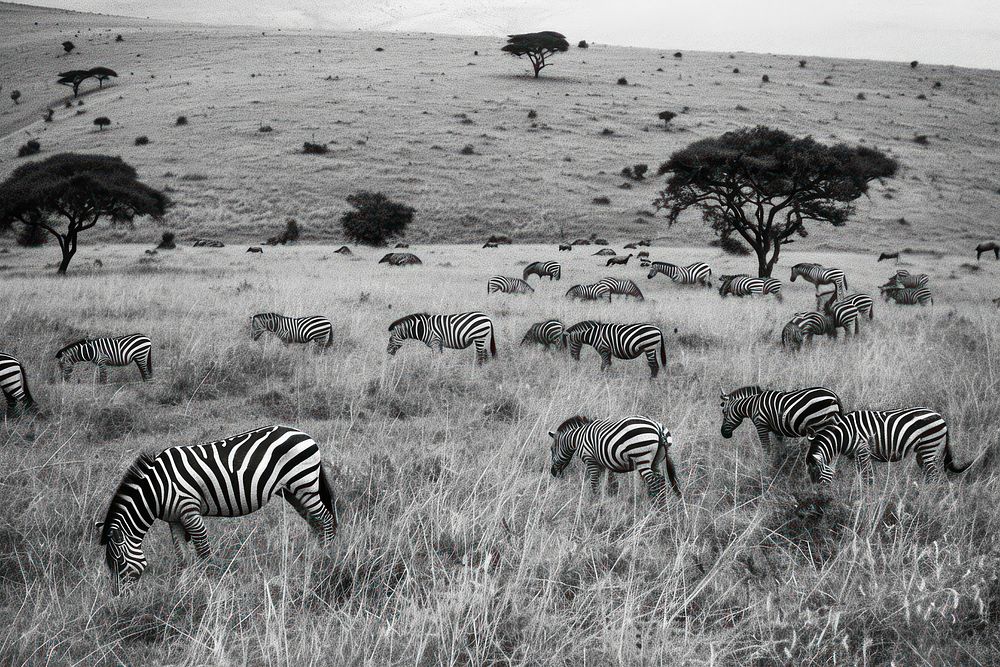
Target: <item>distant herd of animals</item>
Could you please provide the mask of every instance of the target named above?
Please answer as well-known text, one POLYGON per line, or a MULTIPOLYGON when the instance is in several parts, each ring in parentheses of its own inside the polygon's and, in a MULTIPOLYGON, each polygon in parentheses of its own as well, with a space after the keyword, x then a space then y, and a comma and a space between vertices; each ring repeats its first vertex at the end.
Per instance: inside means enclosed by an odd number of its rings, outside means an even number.
MULTIPOLYGON (((289 426, 268 426, 212 443, 168 447, 156 455, 142 454, 130 465, 98 526, 115 594, 135 584, 147 566, 141 542, 157 518, 168 523, 177 556, 183 561, 183 542, 193 541, 196 554, 204 560, 211 555, 203 516, 243 516, 259 509, 276 496, 286 499, 328 544, 337 534, 337 520, 333 489, 317 444, 309 435, 289 426)), ((770 436, 808 438, 807 468, 812 481, 825 484, 833 478, 832 462, 839 457, 853 458, 860 474, 870 481, 873 461, 894 462, 913 454, 929 482, 942 480, 945 472, 960 473, 972 464, 955 465, 945 419, 934 411, 920 407, 884 411, 864 409, 846 412, 838 395, 823 386, 785 392, 750 386, 721 394, 722 436, 728 439, 745 419, 752 423, 765 450, 770 450, 770 436)), ((638 472, 655 502, 666 501, 666 485, 681 498, 676 470, 668 452, 673 438, 664 424, 644 416, 596 420, 578 415, 565 420, 549 433, 551 440, 551 475, 560 477, 575 454, 584 462, 587 478, 595 492, 605 471, 611 487, 614 473, 638 472)), ((588 320, 566 327, 557 319, 531 324, 520 343, 567 349, 576 361, 585 343, 600 353, 602 370, 610 366, 612 358, 633 359, 644 356, 654 379, 667 362, 665 336, 660 328, 649 323, 623 324, 588 320)), ((791 268, 791 283, 800 277, 816 286, 816 310, 795 314, 782 332, 782 345, 797 349, 816 334, 836 336, 838 328, 857 333, 861 317, 873 318, 874 300, 864 293, 848 294, 848 278, 842 270, 802 262, 791 268)), ((387 353, 394 356, 406 340, 420 341, 433 350, 474 348, 478 365, 497 355, 493 321, 481 312, 445 315, 409 314, 390 323, 387 353)), ((143 381, 153 378, 152 341, 143 334, 77 340, 55 353, 65 381, 79 362, 96 364, 101 382, 107 382, 107 367, 135 364, 143 381)), ((249 334, 255 342, 268 331, 286 344, 301 343, 326 348, 333 344, 333 323, 323 316, 287 317, 273 312, 252 315, 249 334)), ((36 409, 24 367, 14 356, 0 353, 0 386, 12 415, 19 416, 36 409)), ((879 288, 885 300, 907 305, 933 303, 927 275, 898 270, 879 288)), ((498 276, 487 279, 487 293, 530 293, 529 277, 559 281, 563 267, 553 260, 527 264, 521 278, 498 276)), ((660 273, 678 284, 711 287, 712 269, 702 261, 685 267, 647 259, 639 257, 651 280, 660 273)), ((781 297, 781 282, 776 279, 722 274, 719 295, 781 297)), ((596 300, 618 295, 644 299, 633 280, 608 277, 591 284, 572 286, 566 297, 596 300)), ((390 265, 420 264, 415 254, 395 252, 379 260, 390 265)), ((998 245, 982 244, 979 248, 1000 255, 998 245)), ((346 245, 336 252, 351 254, 346 245)))

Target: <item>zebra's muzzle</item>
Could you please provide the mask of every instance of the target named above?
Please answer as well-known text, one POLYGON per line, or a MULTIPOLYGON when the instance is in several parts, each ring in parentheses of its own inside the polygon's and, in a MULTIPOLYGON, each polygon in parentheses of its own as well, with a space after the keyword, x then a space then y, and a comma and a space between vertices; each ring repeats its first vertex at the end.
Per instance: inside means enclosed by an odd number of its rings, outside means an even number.
POLYGON ((723 426, 721 429, 721 433, 722 437, 726 439, 730 439, 732 437, 733 431, 733 430, 723 426))

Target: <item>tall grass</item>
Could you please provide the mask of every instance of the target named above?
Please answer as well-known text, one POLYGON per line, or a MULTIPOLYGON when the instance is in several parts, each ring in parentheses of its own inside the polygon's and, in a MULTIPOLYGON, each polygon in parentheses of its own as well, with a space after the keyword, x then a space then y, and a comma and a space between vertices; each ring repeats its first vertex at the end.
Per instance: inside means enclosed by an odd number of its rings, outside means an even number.
MULTIPOLYGON (((134 247, 105 249, 105 270, 58 280, 32 268, 29 251, 11 252, 0 308, 4 350, 17 352, 27 366, 43 417, 3 423, 0 437, 0 656, 3 664, 773 664, 990 664, 996 656, 1000 615, 996 401, 1000 328, 981 275, 949 278, 960 258, 916 267, 932 274, 936 306, 924 309, 876 304, 876 318, 856 340, 817 343, 792 356, 778 348, 779 330, 792 312, 811 307, 811 287, 786 284, 786 302, 721 300, 715 291, 677 288, 661 277, 648 282, 636 266, 614 272, 639 281, 648 301, 574 305, 561 298, 567 286, 608 274, 595 257, 562 255, 565 279, 526 297, 485 295, 485 278, 557 254, 549 247, 516 246, 487 251, 458 246, 416 248, 424 267, 378 267, 376 252, 345 260, 323 247, 276 248, 250 261, 236 250, 201 252, 185 249, 138 272, 134 247), (273 422, 293 423, 318 439, 333 471, 342 528, 332 548, 324 552, 298 516, 277 502, 247 519, 208 521, 216 566, 177 568, 165 526, 156 525, 145 543, 150 566, 134 595, 113 599, 92 522, 101 517, 122 472, 140 450, 214 439, 273 422), (747 424, 730 440, 721 439, 717 391, 751 383, 781 388, 821 384, 837 390, 849 408, 927 405, 947 416, 958 461, 979 458, 967 475, 940 486, 923 484, 913 462, 878 466, 875 484, 863 488, 849 462, 841 462, 835 484, 826 490, 809 485, 798 441, 787 441, 764 453, 747 424), (548 428, 576 412, 598 417, 640 413, 662 420, 673 433, 684 501, 653 511, 636 476, 621 476, 618 494, 591 495, 577 463, 561 481, 548 477, 548 428), (658 322, 668 333, 668 371, 652 383, 642 361, 618 361, 604 374, 591 351, 576 364, 565 354, 515 346, 528 324, 550 317, 658 322), (405 312, 474 310, 490 313, 497 327, 498 358, 476 369, 472 350, 434 353, 413 342, 391 359, 385 352, 387 324, 405 312), (99 387, 85 368, 61 383, 52 354, 75 336, 142 331, 154 339, 154 381, 140 385, 135 368, 113 370, 111 383, 99 387), (331 316, 335 343, 327 352, 249 339, 248 316, 262 310, 331 316)), ((883 271, 866 258, 842 254, 818 259, 847 269, 853 285, 875 287, 883 271)), ((654 249, 654 259, 710 261, 718 274, 738 267, 734 260, 706 251, 654 249)))

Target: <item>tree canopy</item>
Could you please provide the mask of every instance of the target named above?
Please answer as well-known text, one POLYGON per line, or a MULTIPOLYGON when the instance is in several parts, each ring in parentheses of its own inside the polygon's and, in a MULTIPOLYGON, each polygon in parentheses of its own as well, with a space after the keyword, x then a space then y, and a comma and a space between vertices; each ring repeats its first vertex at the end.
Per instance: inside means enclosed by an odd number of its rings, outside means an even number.
POLYGON ((700 210, 704 220, 724 239, 736 231, 754 250, 758 259, 758 276, 769 276, 778 259, 781 246, 807 234, 806 222, 816 222, 844 226, 853 211, 853 202, 867 193, 871 180, 893 177, 898 168, 898 163, 877 149, 843 144, 828 146, 815 141, 812 137, 796 138, 780 130, 760 126, 729 132, 717 137, 700 140, 673 154, 659 169, 659 175, 669 174, 667 184, 653 203, 657 208, 665 210, 671 226, 688 209, 700 210))
POLYGON ((341 219, 342 226, 348 239, 362 244, 378 246, 383 245, 388 239, 402 235, 414 217, 415 211, 412 207, 393 201, 381 192, 360 191, 346 197, 348 202, 355 209, 344 213, 341 219))
POLYGON ((535 78, 538 78, 541 69, 549 65, 546 59, 557 53, 569 51, 569 44, 564 35, 553 31, 544 31, 540 32, 509 35, 507 44, 501 50, 518 58, 526 56, 532 63, 535 78))
POLYGON ((116 72, 109 68, 100 66, 85 70, 71 70, 64 72, 58 74, 57 84, 73 87, 74 97, 77 97, 80 85, 89 78, 96 78, 99 82, 99 87, 103 89, 103 83, 110 78, 118 76, 116 72))
POLYGON ((45 160, 22 165, 0 184, 0 231, 11 228, 15 222, 44 229, 58 240, 63 256, 58 272, 63 275, 77 249, 78 234, 95 226, 102 217, 117 222, 131 222, 135 217, 148 215, 156 219, 161 218, 170 204, 167 195, 138 181, 136 170, 118 157, 65 153, 55 155, 45 160), (66 223, 61 227, 60 219, 66 223))

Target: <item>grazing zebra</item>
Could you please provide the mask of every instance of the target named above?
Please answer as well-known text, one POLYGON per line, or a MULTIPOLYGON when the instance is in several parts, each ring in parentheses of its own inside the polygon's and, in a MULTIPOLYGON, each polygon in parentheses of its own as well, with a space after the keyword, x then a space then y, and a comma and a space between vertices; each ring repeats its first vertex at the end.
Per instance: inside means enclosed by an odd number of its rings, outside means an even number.
POLYGON ((800 263, 793 266, 791 270, 790 282, 795 282, 796 278, 801 276, 805 280, 813 284, 817 287, 828 284, 835 286, 839 294, 846 294, 848 287, 845 273, 839 269, 829 269, 818 264, 814 263, 800 263))
POLYGON ((740 297, 747 296, 774 294, 779 302, 783 299, 781 292, 781 282, 773 278, 751 278, 742 273, 737 275, 720 275, 720 283, 719 294, 724 298, 729 294, 740 297))
POLYGON ((199 239, 194 239, 193 247, 205 247, 220 248, 225 247, 223 242, 217 240, 209 239, 199 239))
POLYGON ((850 303, 854 305, 858 311, 860 316, 868 316, 870 320, 873 320, 874 312, 874 300, 870 295, 863 293, 856 293, 842 297, 841 302, 850 303))
POLYGON ((647 417, 635 416, 619 419, 592 420, 584 416, 576 416, 566 420, 553 431, 548 432, 553 441, 551 447, 551 475, 562 477, 575 452, 587 467, 587 475, 594 493, 598 492, 601 474, 607 469, 609 487, 616 486, 611 473, 623 473, 637 470, 645 483, 650 497, 661 502, 665 500, 666 478, 677 496, 681 497, 674 466, 669 456, 672 439, 670 432, 660 423, 647 417))
POLYGON ((493 242, 486 242, 482 247, 483 249, 492 248, 497 248, 499 247, 497 243, 493 242))
POLYGON ((612 294, 635 297, 639 300, 644 300, 644 296, 636 284, 631 279, 623 279, 611 277, 606 277, 594 283, 598 285, 605 285, 610 288, 612 294))
POLYGON ((976 247, 977 257, 977 261, 979 261, 982 254, 985 253, 993 252, 997 260, 1000 260, 1000 243, 993 241, 981 243, 976 247))
POLYGON ((251 316, 251 339, 255 341, 259 339, 265 331, 273 333, 285 344, 317 342, 317 347, 328 347, 332 344, 333 330, 331 321, 325 317, 319 316, 311 316, 296 318, 283 316, 276 313, 262 313, 251 316))
POLYGON ((812 431, 809 436, 810 446, 807 461, 813 482, 826 483, 832 480, 834 469, 830 464, 840 455, 853 457, 860 472, 870 480, 872 475, 871 461, 897 462, 913 451, 927 481, 941 481, 945 471, 960 473, 968 468, 971 462, 959 467, 954 464, 947 425, 940 413, 921 407, 888 411, 859 410, 839 416, 812 431))
POLYGON ((824 335, 836 337, 836 330, 832 318, 823 312, 811 311, 794 314, 792 319, 784 327, 782 333, 782 346, 800 350, 806 337, 811 342, 814 335, 824 335))
POLYGON ((860 311, 853 301, 837 300, 837 290, 835 286, 832 291, 818 292, 816 296, 816 308, 830 317, 835 328, 843 328, 846 335, 850 335, 852 325, 854 334, 859 334, 860 318, 860 311))
POLYGON ((926 274, 912 274, 908 271, 904 269, 900 269, 894 275, 890 276, 887 282, 884 286, 890 287, 897 286, 908 288, 927 287, 929 283, 929 276, 926 274))
POLYGON ((536 275, 540 278, 546 276, 551 280, 560 280, 561 276, 561 264, 553 261, 546 262, 533 262, 527 265, 523 270, 522 277, 526 282, 531 275, 536 275))
POLYGON ((617 254, 613 249, 609 248, 602 248, 602 249, 594 253, 593 252, 593 256, 613 256, 617 254))
POLYGON ((0 353, 0 391, 5 399, 9 410, 13 414, 22 414, 35 406, 34 400, 31 394, 24 368, 18 359, 8 354, 0 353))
POLYGON ((925 305, 929 304, 933 305, 933 298, 930 289, 926 287, 912 288, 907 288, 896 286, 881 286, 880 291, 885 301, 891 300, 900 305, 925 305))
POLYGON ((661 273, 670 278, 673 282, 681 284, 700 284, 711 288, 711 269, 705 262, 697 262, 684 267, 680 267, 674 264, 666 262, 651 262, 647 278, 651 279, 656 275, 661 273))
POLYGON ((572 251, 573 247, 572 245, 568 244, 559 244, 558 249, 560 251, 572 251))
POLYGON ((636 242, 636 245, 642 247, 649 247, 651 244, 651 240, 647 239, 643 239, 636 242))
POLYGON ((627 265, 628 261, 633 256, 631 252, 629 255, 622 257, 610 257, 606 263, 606 266, 619 265, 627 265))
POLYGON ((608 240, 601 238, 595 238, 592 242, 596 245, 606 246, 610 244, 609 243, 608 240))
POLYGON ((548 348, 553 345, 560 348, 565 347, 564 331, 564 327, 561 321, 555 319, 532 324, 522 338, 521 343, 523 345, 527 343, 540 344, 548 348))
POLYGON ((404 340, 411 339, 423 341, 429 348, 442 352, 445 347, 452 349, 465 349, 471 345, 475 345, 477 365, 487 361, 487 348, 490 356, 496 357, 496 349, 493 323, 486 315, 476 312, 448 315, 432 315, 425 313, 418 313, 405 316, 393 322, 389 327, 390 334, 387 350, 388 354, 393 355, 401 348, 404 340))
POLYGON ((211 555, 203 516, 229 517, 244 516, 260 509, 275 496, 284 498, 321 535, 326 545, 336 537, 337 523, 334 494, 316 442, 307 434, 288 426, 269 426, 218 441, 190 446, 172 446, 155 455, 142 453, 129 468, 111 499, 105 518, 95 524, 100 532, 100 544, 106 546, 106 562, 111 574, 114 595, 134 585, 148 565, 141 544, 156 518, 170 524, 174 549, 180 561, 184 562, 183 541, 193 541, 197 556, 205 560, 211 555))
POLYGON ((75 363, 87 361, 97 364, 99 372, 99 380, 102 384, 107 381, 107 366, 126 366, 134 362, 143 381, 151 379, 153 374, 151 350, 152 346, 151 341, 146 335, 137 333, 120 337, 106 337, 91 339, 82 339, 66 346, 57 352, 56 357, 61 367, 63 380, 69 381, 75 363))
POLYGON ((574 299, 578 298, 582 300, 597 300, 606 298, 610 304, 612 294, 609 286, 605 284, 596 283, 588 285, 575 285, 568 290, 565 296, 574 299))
POLYGON ((876 262, 880 262, 884 260, 893 259, 898 263, 899 259, 899 254, 898 250, 897 252, 882 252, 876 262))
POLYGON ((577 323, 565 330, 566 342, 573 359, 578 361, 583 343, 590 344, 600 355, 602 360, 601 371, 610 367, 612 357, 629 360, 645 355, 651 374, 651 378, 656 378, 661 367, 666 368, 665 338, 661 330, 652 324, 605 324, 592 320, 577 323))
POLYGON ((525 281, 516 277, 494 276, 488 280, 487 287, 487 294, 498 292, 513 294, 526 294, 534 292, 534 289, 525 281))
POLYGON ((388 253, 380 259, 379 264, 386 263, 393 266, 402 266, 422 264, 422 261, 415 255, 411 253, 388 253))
POLYGON ((836 393, 823 387, 814 387, 788 392, 765 390, 757 386, 746 386, 729 393, 720 393, 723 418, 721 433, 727 440, 744 419, 750 419, 756 429, 762 446, 766 449, 770 449, 770 432, 787 437, 806 437, 810 428, 814 428, 836 415, 843 414, 842 403, 836 393))

